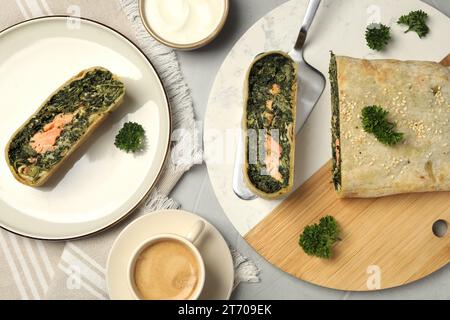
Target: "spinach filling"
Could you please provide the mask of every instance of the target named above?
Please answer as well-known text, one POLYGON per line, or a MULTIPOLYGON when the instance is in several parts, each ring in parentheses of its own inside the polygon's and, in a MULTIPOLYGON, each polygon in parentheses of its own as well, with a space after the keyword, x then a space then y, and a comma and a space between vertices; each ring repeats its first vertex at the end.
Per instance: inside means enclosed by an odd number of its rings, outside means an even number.
POLYGON ((332 162, 333 166, 332 173, 332 179, 335 189, 339 190, 341 186, 341 159, 340 136, 340 119, 339 112, 340 114, 339 101, 339 93, 337 77, 337 66, 335 54, 331 53, 331 58, 329 68, 329 74, 331 86, 331 93, 332 115, 332 162))
POLYGON ((83 78, 72 81, 62 88, 49 99, 36 115, 31 118, 15 136, 9 145, 8 156, 10 162, 16 171, 21 167, 25 166, 29 169, 27 175, 35 179, 39 177, 39 173, 49 170, 57 164, 77 141, 82 137, 89 127, 90 123, 90 116, 96 114, 104 112, 124 93, 124 84, 118 80, 114 79, 112 73, 104 69, 96 69, 87 73, 83 78), (41 154, 37 153, 30 145, 30 140, 37 132, 41 132, 45 126, 53 121, 58 114, 74 113, 72 121, 65 125, 60 135, 55 142, 54 149, 41 154))
POLYGON ((281 147, 281 153, 278 164, 278 171, 281 176, 278 180, 268 174, 265 159, 258 150, 264 150, 264 139, 258 138, 256 144, 248 142, 249 147, 247 152, 248 176, 253 185, 260 190, 267 193, 274 193, 288 186, 290 179, 290 168, 291 136, 293 132, 293 122, 294 94, 297 86, 295 66, 289 58, 277 53, 265 56, 255 63, 249 73, 249 82, 247 108, 247 128, 260 135, 261 131, 270 136, 274 130, 278 130, 278 137, 273 137, 281 147), (249 161, 250 153, 257 155, 257 161, 249 161))

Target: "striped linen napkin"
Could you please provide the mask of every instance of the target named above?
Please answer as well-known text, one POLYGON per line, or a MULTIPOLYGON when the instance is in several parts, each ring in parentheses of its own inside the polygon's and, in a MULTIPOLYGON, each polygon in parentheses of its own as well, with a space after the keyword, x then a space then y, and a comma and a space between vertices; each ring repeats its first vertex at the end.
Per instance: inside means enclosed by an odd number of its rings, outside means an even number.
MULTIPOLYGON (((178 208, 178 204, 167 196, 184 173, 195 163, 201 163, 202 154, 200 149, 192 147, 190 134, 194 133, 195 121, 191 97, 181 74, 175 52, 159 44, 146 33, 139 19, 137 0, 99 0, 95 1, 83 0, 2 0, 2 9, 0 13, 0 30, 18 22, 35 17, 58 14, 86 17, 104 23, 119 31, 138 45, 151 60, 163 81, 171 103, 174 130, 184 129, 184 133, 172 146, 171 156, 155 189, 151 194, 144 205, 123 222, 104 232, 81 240, 66 242, 48 242, 25 238, 0 229, 0 299, 107 299, 105 280, 106 259, 112 243, 120 231, 133 219, 143 214, 159 209, 178 208)), ((255 264, 232 249, 236 272, 236 285, 242 281, 259 282, 259 270, 255 264)))

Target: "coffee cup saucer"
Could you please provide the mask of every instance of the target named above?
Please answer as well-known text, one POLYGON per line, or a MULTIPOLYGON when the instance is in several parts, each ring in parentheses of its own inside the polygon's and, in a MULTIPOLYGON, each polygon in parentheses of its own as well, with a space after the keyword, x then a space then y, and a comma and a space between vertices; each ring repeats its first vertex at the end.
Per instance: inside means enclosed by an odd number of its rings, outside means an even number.
POLYGON ((204 288, 199 298, 201 300, 229 300, 233 288, 234 276, 234 269, 232 257, 227 244, 218 230, 208 222, 199 216, 182 210, 163 210, 147 214, 130 223, 119 235, 113 244, 108 258, 106 276, 107 287, 110 298, 116 300, 127 300, 134 299, 128 281, 128 265, 137 247, 144 241, 153 236, 164 233, 169 233, 183 236, 187 233, 194 223, 200 219, 205 222, 205 228, 196 243, 205 263, 206 277, 204 288))

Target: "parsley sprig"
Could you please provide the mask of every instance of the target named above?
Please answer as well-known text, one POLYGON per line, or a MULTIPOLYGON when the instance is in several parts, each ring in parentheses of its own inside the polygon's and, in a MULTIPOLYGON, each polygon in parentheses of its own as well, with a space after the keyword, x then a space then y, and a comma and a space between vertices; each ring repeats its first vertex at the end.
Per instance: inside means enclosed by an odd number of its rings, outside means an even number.
POLYGON ((144 150, 145 142, 145 131, 143 127, 139 124, 134 122, 128 122, 124 124, 124 125, 117 135, 116 135, 114 144, 118 148, 128 153, 132 153, 144 150))
POLYGON ((397 132, 395 130, 395 124, 386 120, 389 112, 378 106, 367 106, 362 109, 362 122, 363 128, 366 132, 374 135, 378 141, 384 144, 391 146, 395 145, 402 141, 404 137, 403 133, 397 132))
POLYGON ((303 233, 300 235, 299 244, 303 249, 305 253, 312 256, 316 256, 320 258, 330 259, 332 256, 332 247, 336 241, 340 240, 339 235, 340 229, 335 218, 331 216, 326 216, 321 218, 318 224, 315 224, 305 227, 303 233))
POLYGON ((380 51, 384 50, 386 46, 389 42, 391 40, 390 27, 383 24, 372 23, 368 26, 366 30, 365 37, 367 44, 371 49, 375 50, 380 51))
POLYGON ((399 24, 409 26, 405 33, 412 31, 416 32, 420 38, 425 37, 429 32, 429 27, 427 26, 428 14, 421 10, 411 11, 409 14, 401 16, 397 22, 399 24))

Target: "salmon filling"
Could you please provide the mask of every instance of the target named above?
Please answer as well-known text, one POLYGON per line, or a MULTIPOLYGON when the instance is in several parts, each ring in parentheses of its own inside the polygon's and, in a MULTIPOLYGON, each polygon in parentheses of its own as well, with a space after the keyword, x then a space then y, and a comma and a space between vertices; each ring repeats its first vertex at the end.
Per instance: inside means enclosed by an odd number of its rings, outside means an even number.
POLYGON ((265 157, 265 163, 267 172, 271 177, 280 182, 282 182, 283 178, 280 172, 279 173, 279 168, 280 160, 282 152, 282 148, 276 140, 270 135, 266 135, 265 140, 265 144, 264 144, 266 152, 265 157))
POLYGON ((275 83, 275 85, 274 83, 269 91, 270 94, 275 95, 279 94, 281 91, 281 89, 279 85, 275 83))
POLYGON ((30 147, 34 150, 39 154, 43 154, 50 151, 54 151, 55 147, 55 143, 60 136, 65 126, 72 121, 74 116, 71 112, 67 114, 60 114, 56 116, 52 122, 44 126, 42 131, 36 133, 30 140, 30 147))

